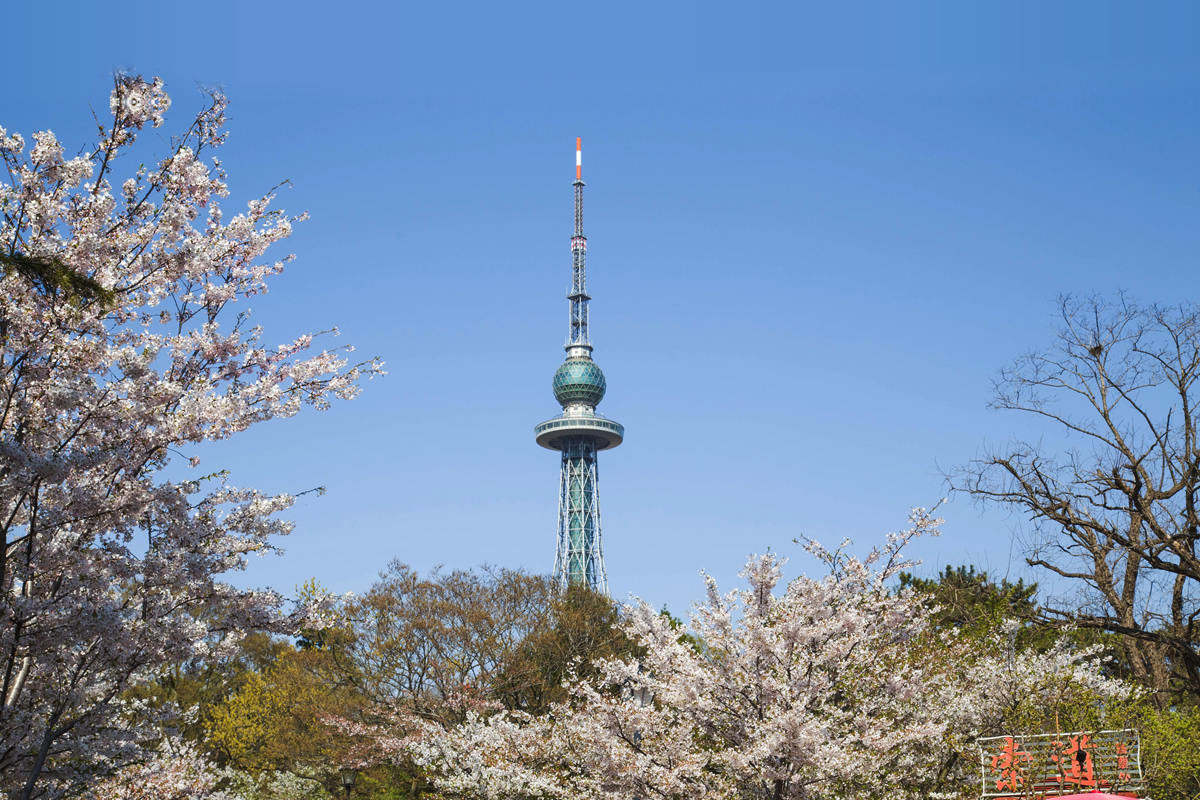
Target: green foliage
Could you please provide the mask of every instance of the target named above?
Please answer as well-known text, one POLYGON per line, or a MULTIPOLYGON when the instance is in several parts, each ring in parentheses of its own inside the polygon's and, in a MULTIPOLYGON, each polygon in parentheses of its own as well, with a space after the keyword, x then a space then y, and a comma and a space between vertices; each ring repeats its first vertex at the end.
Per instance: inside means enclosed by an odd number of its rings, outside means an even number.
POLYGON ((977 572, 973 565, 947 567, 934 579, 919 578, 908 572, 900 574, 900 590, 909 589, 930 596, 938 610, 933 617, 936 625, 956 628, 968 634, 992 630, 1001 620, 1010 619, 1029 622, 1036 618, 1038 608, 1035 598, 1038 584, 1026 585, 1022 579, 1013 584, 1005 578, 996 583, 986 571, 977 572))
POLYGON ((679 643, 688 645, 695 653, 703 655, 705 651, 704 641, 697 636, 685 630, 682 620, 672 615, 665 604, 659 613, 668 623, 674 631, 681 632, 677 639, 679 643))
MULTIPOLYGON (((957 630, 961 635, 976 638, 993 635, 1005 621, 1015 622, 1016 626, 1010 633, 1012 647, 1018 650, 1033 647, 1043 650, 1053 644, 1061 635, 1061 629, 1046 623, 1039 615, 1040 608, 1036 600, 1038 585, 1025 583, 1022 579, 1012 582, 1005 578, 995 582, 987 571, 977 571, 975 566, 948 566, 934 578, 920 578, 910 573, 900 573, 899 591, 910 590, 928 596, 930 606, 934 608, 933 623, 936 628, 957 630)), ((1075 633, 1073 637, 1081 644, 1090 644, 1094 637, 1075 633)))
POLYGON ((18 253, 0 253, 0 269, 5 274, 15 272, 46 296, 55 296, 61 293, 69 301, 80 305, 96 301, 104 307, 111 306, 115 300, 115 293, 90 277, 73 271, 57 257, 40 258, 18 253))
POLYGON ((281 653, 290 649, 288 644, 266 633, 254 632, 243 637, 234 655, 197 664, 175 664, 159 673, 155 680, 130 690, 126 695, 131 699, 147 701, 154 708, 173 706, 186 712, 176 724, 183 739, 201 744, 216 761, 224 762, 222 755, 211 750, 206 740, 206 728, 210 723, 213 710, 235 693, 249 678, 273 665, 281 653))
POLYGON ((1200 708, 1190 708, 1159 711, 1143 703, 1131 726, 1138 728, 1142 739, 1142 767, 1149 780, 1148 795, 1156 800, 1195 800, 1200 797, 1200 708))
POLYGON ((582 585, 571 585, 566 592, 552 598, 546 621, 527 636, 507 659, 492 693, 509 708, 535 714, 546 713, 552 703, 567 700, 567 693, 561 684, 571 673, 586 678, 596 674, 592 662, 598 659, 626 658, 635 652, 635 646, 619 627, 618 609, 609 598, 582 585))

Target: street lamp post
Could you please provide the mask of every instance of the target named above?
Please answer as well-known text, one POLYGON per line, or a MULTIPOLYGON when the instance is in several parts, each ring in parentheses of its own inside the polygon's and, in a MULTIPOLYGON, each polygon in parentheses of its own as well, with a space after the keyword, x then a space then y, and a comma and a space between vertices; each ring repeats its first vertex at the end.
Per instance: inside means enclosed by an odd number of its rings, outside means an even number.
POLYGON ((347 798, 349 797, 356 780, 357 774, 356 770, 346 769, 341 772, 341 782, 347 798))
MULTIPOLYGON (((632 701, 636 703, 639 708, 644 708, 652 702, 653 697, 649 688, 643 683, 636 688, 630 687, 630 697, 632 701)), ((639 746, 642 738, 640 730, 635 730, 633 738, 635 747, 639 746)), ((639 797, 635 796, 632 800, 641 800, 639 797)), ((639 674, 642 669, 639 666, 639 674)))

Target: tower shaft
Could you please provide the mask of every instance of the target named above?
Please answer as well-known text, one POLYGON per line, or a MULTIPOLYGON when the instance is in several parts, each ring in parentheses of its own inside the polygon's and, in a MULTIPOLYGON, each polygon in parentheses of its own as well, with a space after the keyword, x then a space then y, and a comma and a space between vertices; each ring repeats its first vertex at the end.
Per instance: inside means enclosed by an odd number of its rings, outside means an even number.
POLYGON ((570 436, 563 443, 560 481, 558 538, 554 576, 555 586, 564 591, 572 584, 583 584, 606 595, 608 590, 602 551, 598 481, 598 464, 595 439, 587 436, 570 436))

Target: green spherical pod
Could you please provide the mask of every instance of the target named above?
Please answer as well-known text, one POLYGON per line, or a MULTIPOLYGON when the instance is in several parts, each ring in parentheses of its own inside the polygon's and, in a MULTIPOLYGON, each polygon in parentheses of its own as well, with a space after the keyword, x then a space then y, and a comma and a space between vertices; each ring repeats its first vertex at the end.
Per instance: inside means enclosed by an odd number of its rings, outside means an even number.
POLYGON ((588 358, 570 358, 559 367, 554 376, 552 386, 556 400, 564 407, 571 404, 583 404, 595 407, 604 397, 606 389, 606 381, 601 368, 588 358))

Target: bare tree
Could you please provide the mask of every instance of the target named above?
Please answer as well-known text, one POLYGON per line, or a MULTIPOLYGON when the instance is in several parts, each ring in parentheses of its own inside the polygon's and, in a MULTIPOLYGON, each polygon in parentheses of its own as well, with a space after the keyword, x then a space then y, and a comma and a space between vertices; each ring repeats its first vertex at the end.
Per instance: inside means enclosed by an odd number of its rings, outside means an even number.
POLYGON ((403 708, 415 715, 449 725, 460 723, 469 710, 479 710, 521 643, 550 624, 553 593, 548 578, 518 570, 485 565, 479 570, 434 571, 424 576, 395 559, 366 594, 350 603, 346 610, 350 623, 349 647, 333 649, 348 680, 374 705, 403 708))
POLYGON ((1025 412, 1047 423, 1036 442, 1014 440, 949 475, 953 487, 987 503, 1005 504, 1031 521, 1026 562, 1054 573, 1077 592, 1046 602, 1045 611, 1049 619, 1072 619, 1081 627, 1118 634, 1132 675, 1154 691, 1156 703, 1163 708, 1180 692, 1200 698, 1200 653, 1198 647, 1200 560, 1197 555, 1200 452, 1197 442, 1197 405, 1200 401, 1200 306, 1143 307, 1122 296, 1115 300, 1059 298, 1062 325, 1053 346, 1021 356, 998 376, 992 408, 1025 412), (1061 446, 1049 444, 1061 435, 1061 446))

